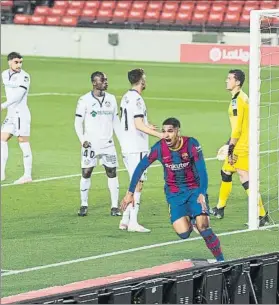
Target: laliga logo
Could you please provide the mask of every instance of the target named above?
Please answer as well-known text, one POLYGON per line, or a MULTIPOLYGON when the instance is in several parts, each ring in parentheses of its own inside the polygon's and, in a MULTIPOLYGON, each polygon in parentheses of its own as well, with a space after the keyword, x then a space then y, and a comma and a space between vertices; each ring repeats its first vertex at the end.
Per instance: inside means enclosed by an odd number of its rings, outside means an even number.
POLYGON ((249 60, 249 52, 242 49, 242 48, 229 51, 228 51, 225 49, 222 50, 222 49, 215 47, 210 50, 209 55, 210 59, 215 62, 222 60, 228 59, 229 60, 239 60, 243 62, 248 62, 249 60))

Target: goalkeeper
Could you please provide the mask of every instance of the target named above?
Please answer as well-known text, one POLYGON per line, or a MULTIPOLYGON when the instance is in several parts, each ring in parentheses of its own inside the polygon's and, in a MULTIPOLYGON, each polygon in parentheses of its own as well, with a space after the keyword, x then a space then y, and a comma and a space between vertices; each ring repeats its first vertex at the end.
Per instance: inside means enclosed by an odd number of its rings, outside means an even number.
MULTIPOLYGON (((226 81, 226 89, 231 92, 232 98, 228 111, 231 127, 231 137, 227 144, 220 148, 217 155, 217 160, 225 160, 221 172, 221 176, 222 180, 219 193, 219 200, 217 206, 212 209, 211 213, 221 220, 224 216, 224 211, 227 201, 232 189, 232 175, 236 172, 238 173, 240 181, 248 196, 249 194, 249 105, 248 96, 242 91, 242 87, 245 80, 245 73, 241 70, 236 69, 229 71, 226 81)), ((261 196, 259 196, 259 225, 262 226, 268 224, 268 216, 263 206, 261 196)))

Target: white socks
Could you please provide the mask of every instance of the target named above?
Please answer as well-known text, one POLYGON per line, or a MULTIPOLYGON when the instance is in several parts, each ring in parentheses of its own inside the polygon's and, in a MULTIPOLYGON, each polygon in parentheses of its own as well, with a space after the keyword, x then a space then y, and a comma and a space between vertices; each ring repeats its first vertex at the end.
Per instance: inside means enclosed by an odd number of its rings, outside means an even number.
POLYGON ((118 177, 114 177, 116 178, 108 178, 108 187, 110 192, 111 198, 111 208, 118 208, 119 192, 119 184, 118 177))
POLYGON ((19 143, 21 149, 23 153, 23 157, 24 171, 24 176, 30 178, 32 177, 32 153, 31 149, 30 144, 29 142, 21 142, 23 143, 19 143))
POLYGON ((138 216, 140 202, 141 192, 139 192, 135 191, 134 196, 134 206, 131 210, 130 213, 130 222, 133 226, 134 225, 138 224, 137 216, 138 216))
POLYGON ((6 165, 8 158, 8 143, 5 141, 1 141, 1 180, 4 179, 5 179, 5 171, 6 165))
POLYGON ((130 207, 129 212, 129 219, 127 223, 125 222, 124 221, 124 215, 123 213, 122 223, 126 224, 128 223, 133 226, 138 224, 138 220, 137 218, 139 210, 140 202, 141 192, 137 192, 137 190, 134 194, 134 197, 135 203, 133 208, 131 205, 129 205, 124 213, 126 212, 129 207, 130 207))
POLYGON ((85 178, 81 177, 80 184, 80 190, 81 202, 81 206, 88 206, 88 195, 91 184, 91 178, 85 178))

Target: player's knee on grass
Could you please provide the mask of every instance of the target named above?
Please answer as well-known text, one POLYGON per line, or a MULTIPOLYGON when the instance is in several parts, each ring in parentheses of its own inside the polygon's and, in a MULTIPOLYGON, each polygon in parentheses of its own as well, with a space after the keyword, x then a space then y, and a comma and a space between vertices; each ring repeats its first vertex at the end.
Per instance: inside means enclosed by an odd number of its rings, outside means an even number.
MULTIPOLYGON (((248 183, 248 182, 249 178, 249 173, 247 171, 241 170, 237 170, 237 172, 239 176, 240 182, 243 184, 248 183)), ((249 184, 248 184, 248 188, 249 188, 249 184)))
POLYGON ((89 168, 83 168, 82 171, 82 177, 86 179, 90 178, 92 174, 93 170, 93 167, 89 168))
POLYGON ((107 177, 110 178, 115 178, 117 175, 116 167, 113 168, 104 166, 106 171, 107 177))
POLYGON ((1 141, 7 142, 13 135, 5 132, 1 132, 1 141))
POLYGON ((21 143, 29 142, 29 137, 27 136, 18 136, 18 142, 21 143))
POLYGON ((201 232, 207 230, 209 227, 209 219, 208 215, 202 214, 196 217, 196 226, 199 232, 201 232))
POLYGON ((190 237, 192 230, 193 229, 191 229, 187 231, 182 233, 177 233, 178 236, 182 239, 188 239, 190 237))
POLYGON ((228 174, 226 173, 222 170, 221 169, 221 173, 222 181, 225 182, 232 182, 232 174, 228 174))

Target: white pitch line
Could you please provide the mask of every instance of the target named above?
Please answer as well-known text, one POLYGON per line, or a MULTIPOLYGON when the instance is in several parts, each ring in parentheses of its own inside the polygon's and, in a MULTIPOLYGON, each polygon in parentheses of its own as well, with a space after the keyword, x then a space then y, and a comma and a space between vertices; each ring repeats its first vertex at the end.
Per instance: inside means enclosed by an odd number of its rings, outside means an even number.
MULTIPOLYGON (((202 239, 202 236, 196 237, 184 240, 177 240, 166 242, 160 243, 144 246, 118 251, 111 252, 98 255, 71 260, 50 264, 32 267, 24 269, 11 271, 1 275, 2 277, 7 276, 21 274, 29 272, 41 270, 50 268, 54 267, 58 267, 72 264, 77 263, 88 261, 100 259, 115 256, 130 253, 146 250, 151 249, 177 244, 194 241, 202 239)), ((249 232, 249 229, 242 230, 238 230, 230 232, 224 232, 216 235, 220 236, 224 236, 237 234, 249 232)))
MULTIPOLYGON (((59 180, 64 179, 78 177, 82 175, 80 174, 70 174, 72 175, 67 175, 51 177, 47 178, 36 179, 34 180, 30 183, 28 184, 35 183, 36 183, 48 181, 59 180)), ((104 171, 99 171, 95 172, 93 171, 92 175, 96 175, 103 174, 106 172, 104 171)), ((9 184, 2 184, 1 188, 2 187, 14 186, 17 184, 11 183, 7 183, 9 184)), ((163 166, 160 164, 154 164, 156 165, 151 165, 150 168, 158 167, 163 166)), ((126 168, 121 168, 116 171, 119 172, 127 171, 126 168)), ((212 158, 205 158, 206 161, 216 160, 216 157, 212 158)))
MULTIPOLYGON (((146 96, 148 97, 144 97, 144 99, 149 100, 157 100, 168 101, 195 102, 201 102, 220 103, 229 103, 229 100, 222 100, 206 99, 186 98, 158 97, 150 97, 146 96)), ((43 93, 32 93, 28 94, 28 97, 32 97, 49 96, 70 96, 79 97, 83 95, 84 94, 74 93, 69 93, 49 92, 45 92, 43 93)), ((121 98, 123 97, 118 95, 117 98, 121 98)), ((3 98, 5 98, 5 96, 0 96, 3 98)))
MULTIPOLYGON (((70 178, 78 177, 82 174, 71 174, 69 175, 57 176, 45 178, 36 179, 31 182, 30 184, 32 183, 36 183, 48 181, 59 180, 70 178)), ((260 152, 260 154, 264 154, 269 153, 269 154, 274 153, 279 151, 279 149, 274 149, 276 150, 269 150, 260 152)), ((2 184, 1 187, 15 186, 17 184, 11 183, 7 183, 9 184, 2 184)), ((205 158, 205 161, 210 161, 217 160, 217 158, 215 157, 208 157, 210 158, 205 158)), ((98 172, 93 172, 92 175, 96 175, 103 174, 106 172, 104 171, 96 171, 98 172)), ((160 164, 154 164, 156 165, 151 165, 150 168, 153 168, 163 166, 160 164)), ((116 171, 120 172, 127 171, 125 168, 121 168, 116 171)))

